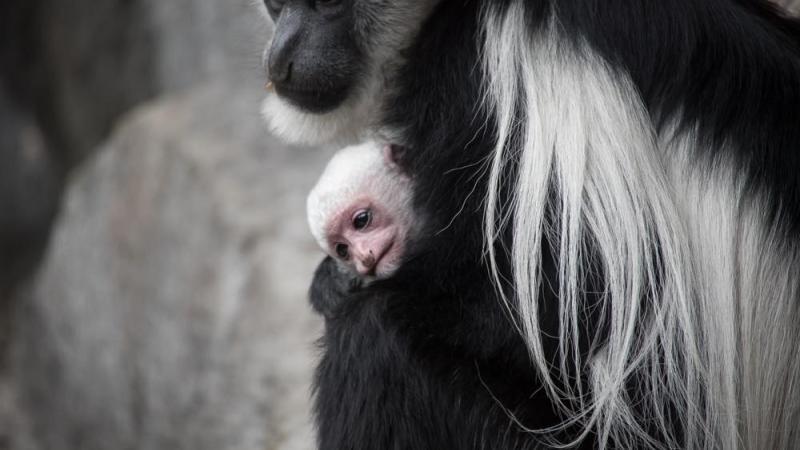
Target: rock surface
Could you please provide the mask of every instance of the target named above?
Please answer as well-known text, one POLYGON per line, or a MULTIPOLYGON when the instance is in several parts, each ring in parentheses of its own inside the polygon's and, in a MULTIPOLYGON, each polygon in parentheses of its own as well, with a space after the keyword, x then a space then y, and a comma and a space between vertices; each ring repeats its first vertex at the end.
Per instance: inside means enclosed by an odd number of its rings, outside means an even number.
MULTIPOLYGON (((264 6, 255 0, 108 0, 100 2, 89 0, 3 0, 0 4, 0 301, 35 269, 38 256, 45 245, 52 217, 59 203, 63 175, 89 156, 107 136, 122 115, 141 102, 212 79, 237 80, 260 73, 260 55, 269 27, 263 13, 264 6)), ((0 354, 2 359, 3 327, 0 323, 0 354)), ((8 318, 0 308, 0 322, 8 318)))
POLYGON ((0 74, 23 103, 29 102, 65 163, 71 165, 83 159, 103 140, 118 118, 130 108, 145 100, 213 78, 234 78, 260 70, 260 57, 269 24, 260 11, 264 7, 256 0, 107 0, 100 2, 89 0, 4 0, 0 6, 0 37, 6 37, 0 44, 0 74))
MULTIPOLYGON (((332 152, 286 146, 267 134, 258 113, 259 82, 221 83, 200 86, 182 95, 147 106, 126 118, 108 143, 72 178, 45 260, 38 275, 18 304, 10 370, 13 389, 5 392, 15 424, 6 437, 10 449, 104 449, 223 450, 308 449, 314 447, 309 415, 310 380, 315 354, 314 340, 321 332, 321 323, 309 308, 305 293, 314 267, 322 256, 308 233, 304 215, 305 196, 332 152)), ((2 396, 0 389, 0 431, 2 435, 2 396)))

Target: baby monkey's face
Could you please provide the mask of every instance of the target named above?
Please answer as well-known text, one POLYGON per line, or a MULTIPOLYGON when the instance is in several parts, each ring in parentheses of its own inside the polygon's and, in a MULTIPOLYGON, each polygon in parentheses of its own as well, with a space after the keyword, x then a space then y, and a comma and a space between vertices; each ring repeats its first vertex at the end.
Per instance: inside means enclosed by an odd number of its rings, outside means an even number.
POLYGON ((376 196, 365 196, 356 199, 333 219, 327 234, 329 242, 328 253, 362 276, 373 276, 377 278, 385 278, 391 276, 400 265, 408 227, 404 211, 398 210, 391 211, 386 202, 376 196))
POLYGON ((368 142, 363 144, 342 149, 333 157, 309 195, 307 209, 311 231, 324 251, 360 276, 381 279, 389 278, 399 269, 410 239, 419 226, 419 219, 413 216, 411 180, 400 166, 401 149, 396 146, 368 142))

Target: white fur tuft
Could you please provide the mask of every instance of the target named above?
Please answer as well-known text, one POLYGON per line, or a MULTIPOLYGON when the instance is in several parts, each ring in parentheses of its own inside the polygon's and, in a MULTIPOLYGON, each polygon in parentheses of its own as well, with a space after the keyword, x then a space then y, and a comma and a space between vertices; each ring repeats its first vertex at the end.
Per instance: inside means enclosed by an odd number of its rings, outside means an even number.
POLYGON ((323 114, 316 114, 303 111, 291 104, 274 93, 269 93, 262 103, 262 113, 271 132, 288 141, 299 144, 316 145, 327 143, 342 145, 353 144, 362 140, 366 137, 365 132, 370 126, 370 118, 374 116, 372 109, 378 107, 371 102, 358 99, 351 101, 333 111, 323 114))
POLYGON ((329 247, 326 234, 326 230, 331 220, 338 212, 343 210, 358 196, 366 193, 367 184, 371 179, 381 176, 384 171, 381 146, 371 142, 345 148, 337 152, 331 159, 324 170, 317 183, 312 189, 307 199, 307 217, 312 234, 322 249, 327 251, 329 247))
POLYGON ((525 21, 525 0, 513 0, 507 9, 486 8, 484 63, 487 103, 495 109, 499 139, 493 158, 485 219, 487 251, 495 281, 502 286, 493 245, 503 224, 513 219, 513 271, 515 295, 509 306, 518 312, 522 332, 549 395, 570 419, 563 427, 577 422, 598 435, 601 448, 611 445, 622 448, 800 448, 796 405, 800 404, 798 272, 798 249, 787 245, 781 231, 769 228, 756 200, 746 201, 747 193, 724 162, 697 161, 697 141, 690 135, 658 137, 639 96, 627 74, 615 70, 586 45, 562 35, 556 19, 535 33, 525 21), (592 377, 588 387, 573 379, 553 380, 542 346, 537 297, 541 286, 541 247, 545 242, 554 243, 559 277, 560 344, 558 364, 563 374, 583 372, 587 363, 592 377), (599 306, 609 321, 590 362, 582 361, 577 347, 585 276, 591 255, 599 263, 605 286, 599 306), (500 203, 500 180, 512 158, 520 158, 513 198, 509 203, 500 203), (635 376, 642 392, 632 394, 626 387, 635 376), (593 255, 586 254, 586 241, 591 242, 593 255))

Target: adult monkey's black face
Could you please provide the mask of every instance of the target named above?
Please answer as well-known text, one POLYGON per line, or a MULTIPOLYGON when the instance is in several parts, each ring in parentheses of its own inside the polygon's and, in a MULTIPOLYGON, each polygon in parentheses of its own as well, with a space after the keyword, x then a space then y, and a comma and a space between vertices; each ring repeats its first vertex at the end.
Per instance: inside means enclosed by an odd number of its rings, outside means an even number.
POLYGON ((275 24, 273 39, 265 61, 268 75, 278 95, 297 107, 307 112, 321 114, 336 109, 346 100, 358 82, 358 75, 364 71, 364 49, 356 42, 354 10, 351 0, 265 0, 267 9, 275 24))
POLYGON ((420 26, 438 0, 265 0, 266 9, 274 23, 274 34, 265 51, 264 61, 268 77, 274 88, 264 101, 263 112, 273 132, 290 141, 308 143, 336 142, 344 145, 362 140, 376 124, 385 91, 402 61, 400 57, 401 51, 412 42, 420 26))

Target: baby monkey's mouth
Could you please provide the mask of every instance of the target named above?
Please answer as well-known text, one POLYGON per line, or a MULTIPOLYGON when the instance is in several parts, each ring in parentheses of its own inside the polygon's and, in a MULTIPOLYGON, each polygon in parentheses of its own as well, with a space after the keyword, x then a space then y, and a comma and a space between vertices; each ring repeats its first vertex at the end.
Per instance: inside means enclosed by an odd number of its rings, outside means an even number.
POLYGON ((381 264, 389 253, 394 247, 395 239, 394 241, 394 237, 385 247, 381 253, 377 255, 375 263, 373 267, 376 275, 380 275, 379 269, 381 264))
POLYGON ((396 234, 386 241, 388 242, 376 251, 377 253, 371 251, 369 256, 359 267, 358 264, 355 268, 359 275, 366 277, 379 278, 385 278, 392 275, 394 267, 393 260, 393 254, 396 247, 396 234))

